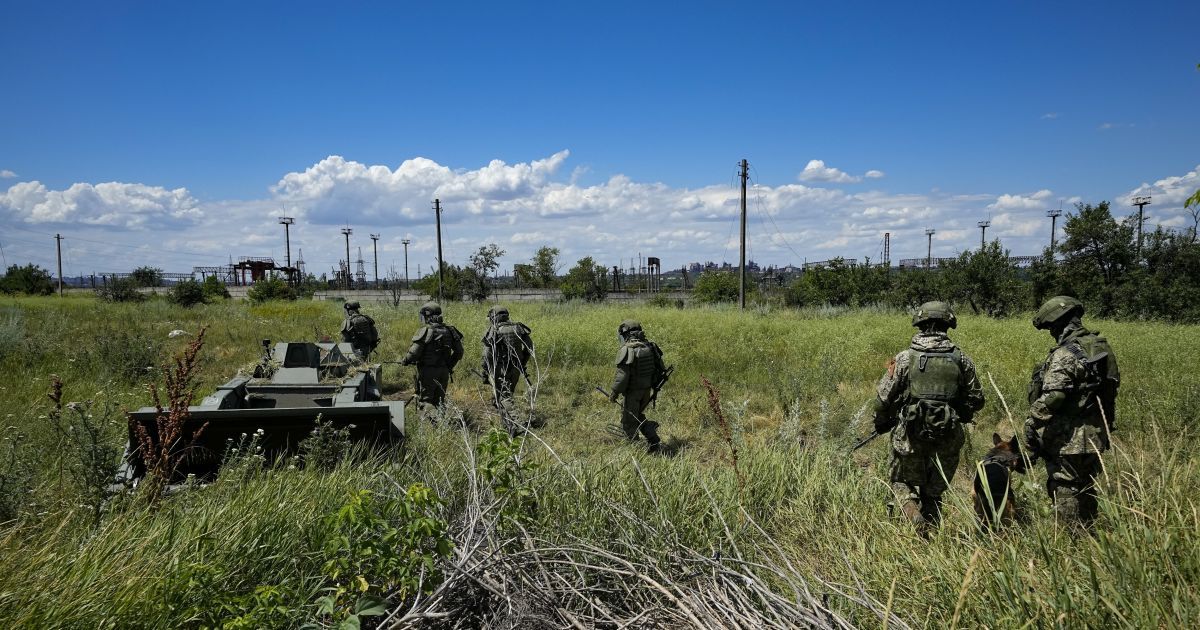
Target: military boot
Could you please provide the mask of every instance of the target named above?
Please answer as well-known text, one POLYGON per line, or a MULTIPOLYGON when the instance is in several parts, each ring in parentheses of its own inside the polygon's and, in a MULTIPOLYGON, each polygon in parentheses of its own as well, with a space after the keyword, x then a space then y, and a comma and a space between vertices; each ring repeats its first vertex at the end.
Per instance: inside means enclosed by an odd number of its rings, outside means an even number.
POLYGON ((648 444, 648 453, 653 454, 657 454, 661 452, 662 448, 661 440, 657 432, 658 423, 650 421, 646 421, 641 426, 641 432, 646 437, 648 444))
POLYGON ((914 499, 907 499, 900 506, 901 513, 916 529, 918 533, 924 537, 928 537, 929 524, 926 518, 922 512, 920 502, 914 499))

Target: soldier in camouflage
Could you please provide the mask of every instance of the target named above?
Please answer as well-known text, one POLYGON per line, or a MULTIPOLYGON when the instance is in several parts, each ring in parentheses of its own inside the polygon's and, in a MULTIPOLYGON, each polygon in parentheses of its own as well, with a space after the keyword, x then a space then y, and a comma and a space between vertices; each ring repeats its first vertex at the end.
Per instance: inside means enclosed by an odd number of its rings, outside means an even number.
POLYGON ((344 303, 345 317, 341 331, 342 341, 351 344, 356 355, 363 360, 378 346, 379 340, 377 328, 373 319, 359 311, 360 305, 357 301, 344 303))
POLYGON ((1110 446, 1110 434, 1116 430, 1115 405, 1120 379, 1115 355, 1106 340, 1084 327, 1081 321, 1084 310, 1082 302, 1068 296, 1057 296, 1046 302, 1036 313, 1033 322, 1035 328, 1048 331, 1058 343, 1034 372, 1028 391, 1030 410, 1025 425, 1027 448, 1034 459, 1043 458, 1047 472, 1047 491, 1061 520, 1090 526, 1097 513, 1095 481, 1101 472, 1101 454, 1110 446))
POLYGON ((620 423, 625 436, 631 441, 636 441, 639 430, 646 439, 651 453, 657 453, 661 447, 661 440, 657 433, 658 423, 646 419, 644 411, 654 397, 655 389, 666 370, 662 357, 662 352, 657 345, 647 340, 640 323, 632 320, 624 320, 618 328, 618 336, 622 344, 616 360, 616 373, 609 400, 615 403, 620 395, 624 395, 620 423))
POLYGON ((462 335, 457 328, 444 323, 441 306, 429 301, 418 310, 422 325, 413 336, 411 345, 406 355, 400 362, 404 365, 413 365, 417 366, 416 381, 416 391, 422 415, 428 417, 442 404, 454 369, 463 356, 462 335))
POLYGON ((876 433, 891 432, 892 458, 890 476, 891 486, 901 513, 924 535, 940 522, 942 498, 955 474, 965 437, 962 425, 969 422, 984 403, 984 396, 972 360, 948 338, 947 331, 957 326, 956 318, 948 303, 934 301, 920 305, 911 322, 920 330, 911 340, 910 348, 899 353, 888 363, 887 371, 878 383, 874 421, 876 433))
POLYGON ((497 306, 488 311, 489 327, 481 340, 483 351, 480 377, 485 385, 491 385, 493 390, 493 401, 512 433, 517 429, 512 420, 512 400, 519 380, 528 380, 526 366, 533 353, 534 348, 529 327, 521 323, 511 321, 507 307, 497 306))

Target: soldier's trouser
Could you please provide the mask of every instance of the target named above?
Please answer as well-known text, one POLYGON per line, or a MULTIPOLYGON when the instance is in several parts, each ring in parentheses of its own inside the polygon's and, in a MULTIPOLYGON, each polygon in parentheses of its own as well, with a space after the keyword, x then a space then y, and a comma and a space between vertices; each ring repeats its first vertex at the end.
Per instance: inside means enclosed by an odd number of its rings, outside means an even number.
POLYGON ((494 374, 489 374, 495 394, 495 398, 494 402, 501 405, 511 402, 518 384, 523 377, 519 367, 513 366, 506 369, 497 369, 494 374))
POLYGON ((893 451, 890 479, 896 503, 904 515, 913 522, 923 521, 936 525, 940 520, 942 498, 953 479, 959 462, 963 438, 959 436, 945 443, 936 445, 912 442, 913 453, 901 454, 893 451))
POLYGON ((1077 522, 1088 526, 1095 518, 1098 510, 1095 488, 1095 479, 1103 472, 1099 453, 1070 455, 1064 454, 1046 457, 1047 481, 1047 490, 1059 519, 1065 522, 1077 522))
POLYGON ((418 402, 424 410, 430 407, 437 408, 444 402, 450 378, 450 370, 444 366, 418 366, 416 374, 416 391, 418 398, 418 402))
POLYGON ((649 389, 640 389, 625 391, 622 405, 621 426, 628 440, 636 440, 639 430, 651 446, 657 445, 660 441, 657 431, 657 423, 647 421, 644 412, 645 408, 649 405, 653 390, 649 389))

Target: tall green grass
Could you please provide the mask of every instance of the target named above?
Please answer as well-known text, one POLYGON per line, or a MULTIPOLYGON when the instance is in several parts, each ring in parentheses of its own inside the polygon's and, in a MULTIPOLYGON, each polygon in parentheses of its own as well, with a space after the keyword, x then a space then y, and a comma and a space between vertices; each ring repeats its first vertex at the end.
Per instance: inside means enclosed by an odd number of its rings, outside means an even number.
MULTIPOLYGON (((1017 497, 1026 517, 996 535, 977 532, 968 494, 972 464, 990 447, 993 430, 1007 436, 1020 428, 1028 375, 1052 343, 1023 318, 998 321, 964 315, 952 335, 976 361, 989 400, 971 429, 942 529, 926 542, 887 511, 885 440, 847 456, 850 440, 871 430, 864 407, 888 357, 903 348, 912 332, 906 314, 881 311, 678 309, 564 304, 512 304, 512 316, 534 328, 539 386, 537 412, 547 423, 524 448, 539 465, 529 483, 539 506, 529 529, 541 540, 588 540, 609 550, 641 545, 663 553, 680 544, 717 555, 734 544, 748 557, 777 543, 798 570, 813 579, 862 590, 916 627, 1186 627, 1200 619, 1200 524, 1193 495, 1200 484, 1195 424, 1200 417, 1200 388, 1193 374, 1200 347, 1198 327, 1136 322, 1087 322, 1111 340, 1123 372, 1115 450, 1107 455, 1100 516, 1093 535, 1054 522, 1040 468, 1018 481, 1017 497), (683 445, 676 457, 652 458, 607 432, 618 411, 591 388, 610 385, 618 322, 638 318, 678 370, 651 416, 662 423, 664 437, 683 445), (721 391, 727 417, 734 423, 745 487, 739 484, 699 383, 703 374, 721 391), (651 530, 628 527, 630 513, 657 525, 651 530), (993 381, 1013 413, 1011 421, 989 381, 993 381)), ((238 599, 270 586, 296 623, 313 614, 311 603, 321 584, 321 552, 331 532, 325 518, 356 488, 390 493, 415 480, 430 484, 445 501, 444 516, 453 523, 468 503, 464 451, 477 436, 415 423, 406 453, 340 466, 328 475, 286 467, 181 493, 152 511, 129 497, 114 502, 96 528, 61 472, 60 452, 44 420, 49 374, 61 375, 67 399, 106 399, 131 409, 148 403, 143 382, 156 374, 113 368, 143 362, 147 346, 163 357, 187 343, 166 333, 210 326, 201 366, 202 394, 257 358, 260 339, 303 340, 337 332, 342 314, 335 303, 217 304, 186 310, 157 301, 130 306, 78 298, 9 300, 0 312, 5 348, 0 354, 0 416, 26 435, 34 482, 18 521, 7 524, 0 540, 0 618, 13 627, 201 627, 230 616, 238 599), (115 337, 148 342, 145 346, 111 342, 115 337)), ((380 327, 384 359, 401 356, 417 323, 414 311, 368 308, 380 327)), ((478 426, 495 422, 486 393, 462 366, 449 395, 478 426)), ((468 365, 476 362, 488 306, 453 304, 446 317, 467 335, 468 365)), ((853 622, 870 627, 881 623, 872 612, 833 598, 853 622)), ((388 385, 411 390, 409 370, 387 365, 388 385)))

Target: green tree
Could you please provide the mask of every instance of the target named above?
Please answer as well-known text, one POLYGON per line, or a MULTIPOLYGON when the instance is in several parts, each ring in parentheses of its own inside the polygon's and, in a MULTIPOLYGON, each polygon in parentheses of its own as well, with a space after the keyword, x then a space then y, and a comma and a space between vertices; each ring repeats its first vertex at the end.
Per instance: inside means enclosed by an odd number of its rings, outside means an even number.
POLYGON ((212 301, 229 298, 230 294, 224 284, 214 275, 205 277, 202 287, 206 301, 212 301))
POLYGON ((50 272, 31 263, 24 266, 12 265, 8 267, 4 276, 0 278, 0 293, 11 294, 19 293, 33 295, 50 295, 55 289, 50 272))
POLYGON ((537 250, 531 262, 534 283, 540 288, 552 288, 557 284, 559 267, 558 258, 561 252, 557 247, 543 246, 537 250))
POLYGON ((1127 275, 1136 267, 1136 219, 1127 218, 1119 223, 1111 214, 1108 201, 1096 205, 1076 203, 1077 212, 1068 216, 1064 226, 1065 237, 1059 247, 1062 257, 1059 274, 1065 293, 1073 294, 1088 304, 1092 312, 1104 316, 1114 315, 1117 309, 1116 298, 1120 286, 1128 279, 1127 275))
MULTIPOLYGON (((442 299, 449 301, 462 301, 466 288, 475 280, 475 271, 471 268, 465 268, 446 263, 444 267, 445 285, 441 291, 442 299)), ((441 281, 438 273, 435 272, 418 280, 413 283, 414 287, 428 295, 432 301, 439 299, 439 286, 441 281)))
POLYGON ((139 287, 157 287, 162 286, 163 280, 163 270, 159 268, 147 266, 142 266, 134 270, 129 274, 129 278, 139 287))
MULTIPOLYGON (((739 294, 739 277, 732 272, 707 271, 700 274, 693 289, 693 297, 697 302, 711 304, 725 302, 737 302, 739 294)), ((747 286, 747 291, 751 290, 752 286, 747 286)))
POLYGON ((499 268, 498 259, 504 255, 505 251, 499 248, 494 242, 485 246, 481 246, 475 253, 470 256, 470 272, 466 289, 473 301, 480 302, 486 300, 490 294, 492 289, 489 278, 495 270, 499 268))
POLYGON ((583 299, 587 301, 601 301, 606 297, 608 289, 608 273, 605 267, 596 263, 590 256, 581 259, 568 272, 561 284, 561 290, 564 297, 569 300, 574 299, 583 299))
POLYGON ((958 258, 944 263, 943 274, 944 297, 957 301, 965 301, 975 314, 985 313, 993 317, 1003 317, 1020 308, 1025 287, 1019 281, 1016 267, 1010 260, 1010 252, 1004 249, 998 239, 986 244, 981 250, 962 252, 958 258))

